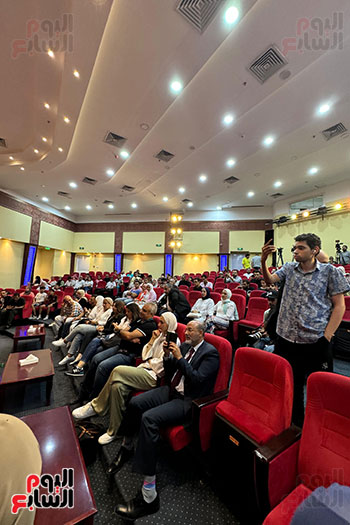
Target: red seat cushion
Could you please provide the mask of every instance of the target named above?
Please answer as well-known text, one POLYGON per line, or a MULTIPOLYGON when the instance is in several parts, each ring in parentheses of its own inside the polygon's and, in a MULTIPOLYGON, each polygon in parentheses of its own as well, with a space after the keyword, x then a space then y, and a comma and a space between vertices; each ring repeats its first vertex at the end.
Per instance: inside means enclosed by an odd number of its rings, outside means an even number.
POLYGON ((302 484, 300 484, 278 505, 270 512, 263 523, 263 525, 289 525, 296 510, 301 503, 310 495, 312 491, 302 484))
POLYGON ((217 336, 224 337, 222 338, 228 339, 229 337, 229 331, 227 330, 215 330, 214 334, 217 336))
POLYGON ((186 430, 183 425, 176 425, 178 426, 168 427, 162 429, 162 434, 164 438, 166 438, 175 452, 180 450, 187 446, 192 440, 192 433, 186 430))

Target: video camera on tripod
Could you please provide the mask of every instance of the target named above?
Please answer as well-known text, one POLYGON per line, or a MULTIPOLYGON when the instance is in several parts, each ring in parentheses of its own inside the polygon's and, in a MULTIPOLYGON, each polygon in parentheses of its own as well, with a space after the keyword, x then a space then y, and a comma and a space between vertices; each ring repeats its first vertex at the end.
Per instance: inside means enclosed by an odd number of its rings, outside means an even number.
POLYGON ((343 244, 344 243, 339 240, 335 240, 336 259, 336 263, 339 264, 340 262, 340 257, 341 251, 342 253, 341 247, 343 244))

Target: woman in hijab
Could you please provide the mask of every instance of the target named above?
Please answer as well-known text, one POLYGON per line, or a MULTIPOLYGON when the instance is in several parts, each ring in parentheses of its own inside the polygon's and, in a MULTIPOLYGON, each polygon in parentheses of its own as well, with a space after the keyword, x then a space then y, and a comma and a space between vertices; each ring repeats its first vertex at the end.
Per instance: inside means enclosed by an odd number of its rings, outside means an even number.
MULTIPOLYGON (((144 347, 142 351, 142 362, 138 367, 126 366, 117 366, 111 373, 107 382, 97 398, 94 399, 89 403, 73 411, 72 416, 77 419, 81 419, 95 415, 106 415, 109 411, 110 417, 108 431, 99 438, 99 443, 103 445, 108 443, 114 440, 121 424, 126 407, 127 400, 133 390, 149 390, 157 386, 157 380, 164 375, 163 360, 164 351, 163 345, 168 344, 166 340, 169 332, 175 332, 177 328, 177 321, 175 315, 170 312, 165 312, 160 317, 158 329, 154 331, 150 340, 144 347)), ((178 339, 177 344, 181 344, 178 339)), ((112 474, 113 469, 109 470, 112 474)))
POLYGON ((140 307, 140 308, 145 304, 149 302, 156 302, 157 298, 156 294, 153 289, 153 285, 150 283, 143 283, 142 287, 142 291, 139 295, 135 300, 135 301, 140 307))
POLYGON ((215 329, 224 330, 228 328, 230 321, 239 319, 237 310, 236 305, 231 299, 232 293, 230 289, 224 289, 221 294, 221 299, 214 307, 214 311, 213 315, 207 325, 207 331, 213 333, 215 329))
POLYGON ((204 323, 207 319, 213 315, 214 309, 214 301, 210 297, 211 291, 209 287, 202 287, 201 292, 202 297, 197 300, 191 309, 191 310, 187 316, 187 322, 194 319, 204 323))

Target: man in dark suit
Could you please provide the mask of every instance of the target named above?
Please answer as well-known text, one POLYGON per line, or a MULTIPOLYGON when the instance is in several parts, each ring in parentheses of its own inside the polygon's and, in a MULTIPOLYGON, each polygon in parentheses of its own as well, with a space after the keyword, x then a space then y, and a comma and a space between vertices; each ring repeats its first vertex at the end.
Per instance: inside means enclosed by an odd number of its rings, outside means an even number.
POLYGON ((156 491, 155 473, 156 465, 156 450, 161 428, 171 425, 190 424, 191 420, 191 407, 193 399, 211 394, 213 391, 219 367, 219 354, 215 347, 204 341, 204 325, 197 321, 190 321, 185 330, 186 341, 179 348, 174 342, 164 343, 164 365, 166 385, 132 398, 128 406, 121 431, 124 436, 123 443, 117 456, 109 469, 110 474, 118 472, 123 465, 132 455, 132 437, 140 426, 138 442, 134 460, 134 469, 145 476, 141 492, 132 500, 116 507, 116 513, 124 519, 135 520, 143 516, 157 512, 159 508, 159 497, 156 491))

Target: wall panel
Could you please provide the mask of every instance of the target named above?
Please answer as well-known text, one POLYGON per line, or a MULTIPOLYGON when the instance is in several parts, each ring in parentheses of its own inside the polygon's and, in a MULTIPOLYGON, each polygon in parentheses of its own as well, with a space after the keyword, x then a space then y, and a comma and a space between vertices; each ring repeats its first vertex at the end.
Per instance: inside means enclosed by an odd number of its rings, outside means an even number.
POLYGON ((55 250, 46 250, 42 248, 38 248, 37 254, 33 273, 34 277, 39 276, 44 279, 50 279, 53 274, 53 267, 55 250))
POLYGON ((153 277, 158 278, 164 271, 164 256, 156 254, 126 254, 123 258, 123 267, 124 271, 139 269, 142 274, 144 272, 152 275, 153 277))
POLYGON ((248 230, 244 231, 229 231, 229 251, 237 251, 243 247, 243 251, 246 251, 260 253, 264 242, 265 230, 248 230))
POLYGON ((165 239, 165 232, 123 232, 123 246, 122 251, 126 254, 136 254, 140 253, 142 254, 147 253, 149 254, 164 253, 165 239))
POLYGON ((56 250, 54 252, 53 266, 52 271, 52 275, 62 276, 67 273, 68 275, 70 272, 71 253, 66 251, 56 250))
POLYGON ((43 221, 40 223, 39 244, 41 246, 45 246, 59 250, 72 251, 73 242, 74 236, 73 232, 49 223, 43 221))
POLYGON ((24 243, 14 242, 3 238, 0 242, 0 258, 1 262, 0 269, 0 288, 19 288, 21 283, 20 283, 24 250, 24 243))
POLYGON ((32 218, 29 216, 0 206, 0 237, 11 240, 20 242, 29 243, 30 237, 32 218))
POLYGON ((220 251, 220 233, 215 231, 183 231, 183 244, 181 248, 174 249, 174 253, 179 254, 218 254, 220 251))
POLYGON ((217 255, 204 254, 200 255, 192 254, 181 255, 176 253, 174 256, 174 275, 181 275, 184 273, 202 273, 205 271, 218 271, 218 264, 219 260, 217 255))
POLYGON ((114 244, 115 232, 98 232, 96 233, 75 233, 73 239, 73 246, 72 251, 76 253, 90 252, 95 253, 114 253, 114 244))

